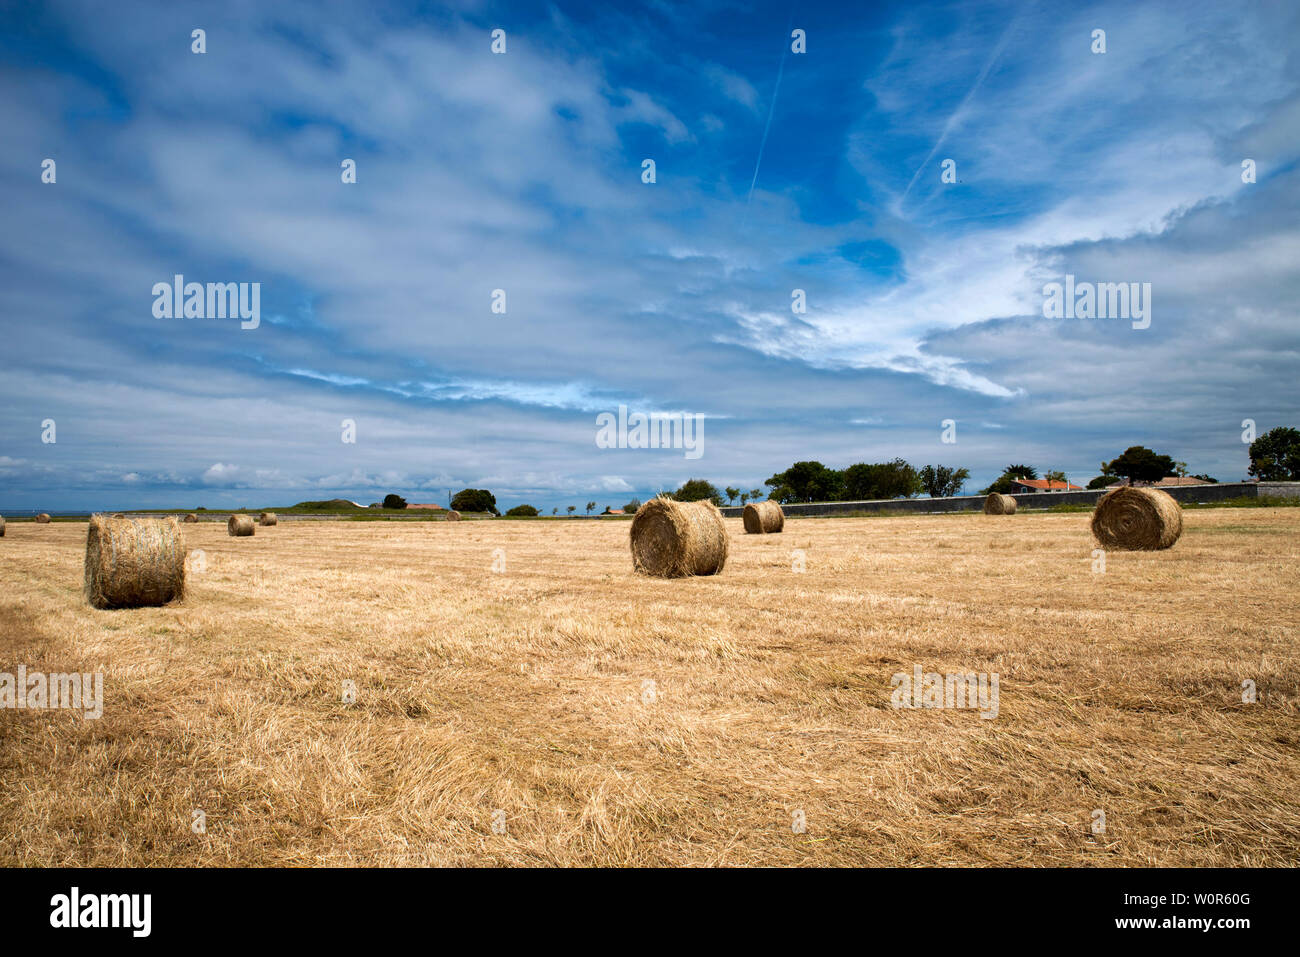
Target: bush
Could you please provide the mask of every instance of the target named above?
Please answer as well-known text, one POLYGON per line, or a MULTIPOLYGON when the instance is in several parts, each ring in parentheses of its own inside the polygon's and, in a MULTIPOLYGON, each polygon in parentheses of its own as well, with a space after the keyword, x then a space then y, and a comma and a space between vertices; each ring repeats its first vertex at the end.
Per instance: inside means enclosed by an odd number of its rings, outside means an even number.
POLYGON ((383 500, 382 507, 386 509, 404 509, 408 506, 405 499, 395 494, 389 493, 383 500))
POLYGON ((894 499, 900 497, 910 498, 923 492, 923 485, 917 470, 900 457, 889 462, 871 464, 861 463, 850 466, 843 473, 844 499, 851 501, 894 499))
POLYGON ((490 491, 483 489, 463 489, 454 496, 451 503, 452 509, 459 512, 489 512, 496 516, 500 514, 497 510, 495 497, 490 491))
POLYGON ((686 482, 675 492, 670 497, 681 502, 691 502, 705 500, 710 501, 719 506, 724 505, 724 500, 717 488, 705 480, 699 479, 691 479, 686 482))
POLYGON ((506 517, 537 517, 539 514, 538 509, 528 504, 522 504, 509 509, 506 513, 506 517))
MULTIPOLYGON (((765 483, 773 489, 768 497, 783 502, 814 502, 838 500, 842 497, 843 475, 818 461, 807 460, 796 462, 787 469, 770 477, 765 483)), ((759 498, 751 493, 751 498, 759 498)))

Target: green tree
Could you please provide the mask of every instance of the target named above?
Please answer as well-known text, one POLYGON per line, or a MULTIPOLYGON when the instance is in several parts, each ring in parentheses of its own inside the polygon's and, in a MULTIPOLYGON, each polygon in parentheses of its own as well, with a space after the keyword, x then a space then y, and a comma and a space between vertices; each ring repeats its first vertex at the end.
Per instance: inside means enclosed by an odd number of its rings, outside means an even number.
POLYGON ((1014 479, 1036 479, 1038 475, 1037 470, 1031 466, 1020 464, 1013 464, 1006 467, 1001 476, 988 487, 980 491, 979 494, 986 495, 994 493, 1003 494, 1011 494, 1014 490, 1014 479))
POLYGON ((1049 489, 1050 487, 1050 483, 1064 483, 1068 482, 1066 475, 1063 471, 1055 470, 1045 472, 1044 478, 1049 482, 1049 489))
POLYGON ((1103 488, 1115 483, 1117 480, 1116 476, 1104 474, 1091 479, 1085 488, 1092 490, 1103 488))
POLYGON ((498 516, 495 497, 490 491, 483 489, 467 489, 460 490, 452 499, 451 508, 459 512, 489 512, 498 516))
POLYGON ((940 465, 936 466, 926 465, 919 471, 918 476, 925 491, 932 497, 944 497, 958 495, 962 487, 969 478, 969 471, 965 467, 956 469, 940 465))
POLYGON ((517 516, 518 517, 537 517, 539 513, 538 509, 528 504, 521 504, 509 509, 506 513, 507 517, 517 516))
POLYGON ((705 500, 713 502, 717 507, 725 504, 721 494, 714 485, 703 479, 689 479, 669 497, 681 502, 689 502, 705 500))
POLYGON ((762 489, 751 489, 749 492, 749 496, 751 501, 757 501, 761 498, 762 494, 762 489))
POLYGON ((742 492, 739 496, 740 502, 743 507, 748 501, 750 497, 749 492, 742 492))
POLYGON ((724 490, 729 505, 733 503, 740 494, 738 489, 731 487, 726 487, 724 490))
POLYGON ((1174 462, 1170 456, 1157 454, 1151 449, 1141 446, 1134 446, 1127 449, 1122 455, 1108 463, 1103 463, 1103 473, 1126 478, 1133 482, 1153 482, 1174 474, 1174 462))
POLYGON ((383 500, 382 505, 383 509, 404 509, 408 506, 405 499, 393 493, 389 493, 383 500))
POLYGON ((829 468, 818 461, 801 461, 793 464, 790 468, 769 478, 765 484, 773 488, 770 497, 782 502, 815 502, 834 501, 840 499, 842 494, 843 478, 840 472, 829 468))
POLYGON ((590 515, 591 511, 597 506, 597 503, 593 501, 586 502, 585 510, 587 515, 590 515))
POLYGON ((1249 447, 1250 465, 1247 473, 1264 481, 1300 480, 1300 431, 1290 427, 1277 427, 1257 438, 1249 447))
POLYGON ((576 510, 576 506, 570 505, 567 508, 567 513, 571 515, 576 510))
POLYGON ((843 474, 843 490, 845 499, 851 501, 901 498, 909 498, 921 493, 924 489, 919 473, 901 457, 889 462, 869 464, 859 463, 848 467, 843 474))
POLYGON ((558 514, 558 507, 553 507, 552 511, 552 515, 554 516, 558 514))
POLYGON ((624 512, 627 514, 634 514, 638 511, 642 504, 639 499, 634 498, 624 506, 624 512))

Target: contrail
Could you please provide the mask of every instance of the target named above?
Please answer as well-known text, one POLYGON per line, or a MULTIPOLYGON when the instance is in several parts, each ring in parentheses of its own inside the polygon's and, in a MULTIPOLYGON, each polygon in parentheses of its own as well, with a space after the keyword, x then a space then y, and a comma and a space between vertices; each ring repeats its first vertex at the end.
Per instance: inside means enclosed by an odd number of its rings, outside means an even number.
POLYGON ((773 95, 756 161, 755 169, 747 197, 746 204, 748 206, 752 197, 769 133, 784 68, 784 63, 790 48, 789 43, 789 36, 793 19, 793 9, 792 7, 786 30, 786 36, 783 42, 783 50, 773 95))
POLYGON ((921 173, 930 163, 973 97, 980 87, 1004 48, 1011 32, 1023 13, 1023 7, 1007 26, 997 44, 973 85, 954 112, 950 115, 938 139, 924 161, 914 174, 898 203, 900 209, 921 173))
POLYGON ((783 51, 773 96, 760 145, 755 168, 747 198, 747 206, 751 200, 769 133, 777 97, 783 73, 786 52, 783 51))

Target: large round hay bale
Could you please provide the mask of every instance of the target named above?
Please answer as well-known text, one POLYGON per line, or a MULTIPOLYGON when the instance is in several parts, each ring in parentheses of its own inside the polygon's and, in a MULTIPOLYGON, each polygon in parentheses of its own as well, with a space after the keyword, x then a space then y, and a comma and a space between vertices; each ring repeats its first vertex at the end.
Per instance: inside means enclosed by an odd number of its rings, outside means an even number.
POLYGON ((116 519, 93 514, 89 523, 85 561, 84 592, 89 604, 98 609, 123 608, 161 605, 184 596, 186 551, 178 521, 173 517, 162 519, 116 519))
POLYGON ((46 524, 50 523, 51 519, 50 515, 47 513, 40 513, 35 518, 35 522, 39 524, 46 524))
POLYGON ((1182 509, 1168 493, 1152 488, 1137 488, 1125 486, 1110 491, 1098 501, 1092 517, 1091 526, 1093 534, 1104 547, 1128 550, 1157 550, 1169 548, 1178 540, 1182 531, 1182 509))
POLYGON ((771 499, 755 503, 749 503, 744 506, 742 517, 746 534, 780 533, 783 529, 784 521, 784 513, 779 503, 771 499))
POLYGON ((263 512, 259 517, 258 524, 262 526, 273 526, 277 525, 277 517, 275 513, 271 512, 263 512))
POLYGON ((229 518, 227 523, 228 533, 230 536, 241 537, 253 536, 255 532, 255 524, 251 516, 243 514, 232 514, 229 518))
POLYGON ((183 520, 184 523, 197 523, 199 520, 196 514, 192 513, 188 513, 183 520))
POLYGON ((461 517, 460 513, 454 510, 448 510, 444 519, 446 521, 460 521, 461 517))
POLYGON ((1015 514, 1017 507, 1016 499, 1012 496, 998 493, 992 493, 987 496, 984 505, 984 513, 991 515, 1008 515, 1015 514))
POLYGON ((646 502, 638 510, 630 528, 630 539, 635 571, 648 575, 670 578, 697 575, 712 575, 722 571, 728 554, 728 537, 721 513, 713 503, 706 501, 683 503, 665 498, 655 498, 646 502))

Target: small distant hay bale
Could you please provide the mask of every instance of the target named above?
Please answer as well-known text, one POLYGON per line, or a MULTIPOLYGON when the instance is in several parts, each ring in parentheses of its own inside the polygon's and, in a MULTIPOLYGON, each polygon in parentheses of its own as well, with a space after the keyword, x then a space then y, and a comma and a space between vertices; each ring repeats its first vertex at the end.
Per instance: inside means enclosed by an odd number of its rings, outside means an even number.
POLYGON ((984 513, 991 515, 1011 515, 1016 513, 1017 507, 1016 499, 1012 496, 998 493, 992 493, 987 496, 984 505, 984 513))
POLYGON ((184 597, 186 550, 178 521, 173 517, 162 519, 122 519, 93 515, 89 523, 85 560, 84 593, 88 602, 97 609, 127 608, 162 605, 184 597))
POLYGON ((749 503, 744 506, 742 518, 745 532, 751 534, 779 533, 783 530, 784 520, 784 513, 779 503, 771 499, 755 503, 749 503))
POLYGON ((0 537, 4 537, 5 531, 5 522, 4 517, 0 514, 0 537))
POLYGON ((124 519, 126 516, 122 513, 114 513, 111 517, 114 519, 124 519))
POLYGON ((1104 547, 1125 550, 1160 550, 1170 548, 1180 537, 1183 525, 1181 507, 1169 494, 1157 489, 1124 486, 1110 491, 1098 501, 1091 520, 1092 533, 1104 547))
POLYGON ((255 532, 255 524, 251 516, 243 514, 233 514, 228 518, 227 526, 229 535, 235 537, 244 537, 253 536, 255 532))
POLYGON ((196 514, 192 513, 188 513, 183 520, 184 523, 197 523, 199 520, 196 514))
POLYGON ((36 516, 35 521, 38 524, 47 524, 51 522, 51 516, 47 513, 41 513, 36 516))
POLYGON ((448 510, 443 521, 455 522, 453 521, 461 521, 461 517, 460 513, 454 510, 448 510))
POLYGON ((721 513, 711 501, 683 503, 663 497, 649 500, 638 509, 630 528, 630 539, 634 568, 638 572, 652 576, 669 578, 717 574, 723 570, 728 552, 729 541, 721 513))
POLYGON ((258 524, 262 526, 276 526, 278 521, 276 513, 271 512, 263 512, 259 517, 258 524))

